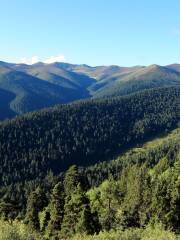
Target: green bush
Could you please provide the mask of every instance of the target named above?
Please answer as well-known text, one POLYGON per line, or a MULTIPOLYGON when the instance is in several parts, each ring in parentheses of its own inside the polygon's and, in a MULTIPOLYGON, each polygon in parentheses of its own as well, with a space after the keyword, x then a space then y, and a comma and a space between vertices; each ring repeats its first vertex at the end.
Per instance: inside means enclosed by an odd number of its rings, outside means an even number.
POLYGON ((74 236, 71 240, 180 240, 180 236, 176 236, 174 233, 167 230, 164 230, 162 226, 158 224, 154 228, 150 226, 143 230, 141 229, 128 229, 124 231, 118 230, 119 231, 101 232, 100 231, 99 235, 90 236, 82 235, 78 235, 74 236))
POLYGON ((10 222, 5 221, 1 220, 0 221, 0 240, 43 240, 43 237, 39 234, 35 232, 30 229, 24 224, 23 223, 18 221, 10 222))

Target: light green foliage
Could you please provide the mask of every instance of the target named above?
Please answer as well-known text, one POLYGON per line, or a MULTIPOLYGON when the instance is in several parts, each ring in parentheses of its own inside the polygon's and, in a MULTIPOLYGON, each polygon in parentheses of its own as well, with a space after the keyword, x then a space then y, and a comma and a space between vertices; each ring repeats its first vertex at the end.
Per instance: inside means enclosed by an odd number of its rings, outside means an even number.
POLYGON ((46 227, 47 227, 50 216, 49 209, 47 206, 43 211, 39 212, 38 217, 39 215, 39 224, 40 230, 41 232, 45 231, 46 227))
POLYGON ((74 165, 70 167, 67 171, 65 175, 64 184, 64 188, 66 196, 71 195, 76 189, 78 185, 79 183, 80 185, 80 177, 78 171, 78 169, 76 165, 74 165))
POLYGON ((80 166, 85 166, 112 159, 119 152, 123 151, 132 144, 136 144, 147 139, 174 128, 179 121, 180 117, 177 113, 179 109, 180 88, 164 88, 160 89, 150 90, 120 98, 93 100, 58 106, 54 108, 32 113, 0 124, 0 150, 1 156, 0 163, 0 179, 1 185, 6 186, 13 183, 24 182, 38 178, 42 181, 50 169, 57 175, 61 172, 67 169, 73 164, 80 166))
POLYGON ((127 229, 124 231, 120 230, 116 231, 104 232, 100 232, 99 235, 90 236, 82 235, 76 235, 70 240, 179 240, 180 238, 179 236, 174 234, 173 232, 166 230, 163 229, 161 225, 160 226, 159 224, 154 227, 149 226, 143 230, 144 229, 127 229))
POLYGON ((109 230, 113 227, 115 227, 115 224, 117 220, 116 217, 118 210, 118 202, 121 200, 116 196, 120 196, 121 193, 117 183, 113 180, 111 179, 105 181, 97 188, 91 189, 87 194, 90 199, 91 205, 91 207, 94 212, 98 212, 100 221, 101 224, 103 229, 108 230, 109 230))
POLYGON ((61 229, 61 225, 63 220, 64 210, 64 193, 62 187, 62 185, 59 181, 54 187, 52 191, 52 193, 50 197, 50 201, 48 206, 45 210, 45 224, 46 224, 44 228, 45 231, 47 236, 54 235, 52 236, 58 235, 58 231, 62 230, 61 229))
POLYGON ((44 238, 43 236, 29 228, 29 227, 23 224, 22 222, 16 221, 9 223, 10 222, 0 220, 0 240, 43 240, 44 238))
MULTIPOLYGON (((91 235, 93 236, 82 234, 77 234, 75 235, 71 238, 66 238, 64 239, 71 240, 179 240, 180 238, 179 236, 174 234, 174 233, 164 229, 161 224, 158 224, 154 227, 149 226, 143 230, 141 229, 128 229, 124 231, 120 230, 116 231, 114 230, 109 231, 111 232, 101 232, 97 235, 91 235)), ((2 221, 0 221, 0 240, 44 240, 43 236, 29 229, 27 226, 20 222, 15 221, 10 224, 10 223, 2 221)), ((53 238, 49 238, 49 240, 53 240, 55 238, 51 237, 53 238)), ((58 240, 60 240, 63 238, 58 238, 58 240)))
POLYGON ((165 231, 161 224, 157 224, 153 229, 151 226, 149 226, 143 231, 141 237, 142 235, 141 239, 144 240, 173 240, 179 239, 173 232, 166 230, 165 231))
POLYGON ((61 228, 61 232, 60 236, 66 237, 67 236, 72 236, 77 233, 94 234, 95 232, 99 232, 100 229, 99 224, 98 218, 96 214, 91 213, 91 210, 89 200, 85 193, 86 192, 83 192, 80 186, 81 185, 78 185, 71 195, 67 195, 65 200, 64 211, 64 216, 61 228))

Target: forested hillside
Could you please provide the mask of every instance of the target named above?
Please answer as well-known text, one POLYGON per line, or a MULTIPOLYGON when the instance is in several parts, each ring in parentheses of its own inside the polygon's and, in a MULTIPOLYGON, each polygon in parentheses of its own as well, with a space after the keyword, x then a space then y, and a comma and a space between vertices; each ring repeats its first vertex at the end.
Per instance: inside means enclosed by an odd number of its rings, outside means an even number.
POLYGON ((32 113, 6 122, 2 122, 0 126, 0 152, 1 156, 0 161, 1 184, 6 185, 14 182, 33 179, 36 177, 44 177, 50 169, 56 174, 67 169, 70 165, 75 164, 82 166, 90 165, 101 161, 108 160, 115 156, 123 150, 133 145, 169 129, 175 128, 180 119, 180 88, 165 88, 141 92, 142 93, 131 95, 127 97, 93 101, 87 101, 59 106, 39 112, 32 113))
POLYGON ((90 240, 97 239, 110 239, 115 240, 119 239, 134 240, 158 239, 177 240, 179 235, 174 235, 180 233, 179 224, 180 213, 179 212, 179 183, 180 129, 176 129, 167 135, 155 139, 144 144, 138 148, 131 149, 113 161, 101 163, 95 165, 87 168, 79 168, 75 166, 71 166, 66 173, 57 177, 50 175, 43 180, 36 180, 36 185, 32 182, 28 182, 24 185, 19 184, 11 185, 11 188, 6 188, 4 197, 1 197, 0 210, 0 216, 5 220, 0 221, 0 237, 7 240, 34 239, 75 239, 73 240, 86 239, 90 240), (19 196, 22 194, 26 195, 27 199, 21 203, 19 196), (11 224, 5 221, 7 219, 11 220, 11 224), (8 189, 12 189, 7 197, 8 189))

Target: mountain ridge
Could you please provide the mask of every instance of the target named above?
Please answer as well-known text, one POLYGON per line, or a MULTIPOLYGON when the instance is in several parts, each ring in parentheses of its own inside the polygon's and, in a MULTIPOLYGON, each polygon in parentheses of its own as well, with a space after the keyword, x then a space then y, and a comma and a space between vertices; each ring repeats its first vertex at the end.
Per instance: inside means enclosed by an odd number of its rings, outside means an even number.
POLYGON ((2 103, 0 110, 4 112, 0 117, 1 120, 20 114, 56 105, 57 104, 62 104, 83 99, 121 96, 148 89, 160 87, 175 86, 180 86, 180 64, 175 64, 164 66, 154 64, 149 66, 144 66, 122 67, 116 65, 104 66, 97 66, 93 67, 85 64, 72 64, 60 62, 57 62, 49 64, 41 62, 36 63, 32 65, 25 64, 9 63, 0 61, 0 86, 2 103), (9 98, 9 93, 12 96, 9 98))

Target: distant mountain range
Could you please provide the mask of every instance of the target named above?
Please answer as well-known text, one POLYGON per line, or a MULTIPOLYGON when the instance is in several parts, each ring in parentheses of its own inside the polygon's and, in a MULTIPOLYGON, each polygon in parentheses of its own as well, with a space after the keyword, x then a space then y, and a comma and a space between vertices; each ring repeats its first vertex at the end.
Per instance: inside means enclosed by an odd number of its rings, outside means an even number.
POLYGON ((169 86, 180 86, 180 64, 174 64, 166 66, 152 65, 147 67, 141 66, 130 67, 108 66, 101 66, 93 67, 86 65, 79 65, 57 62, 52 64, 38 63, 31 65, 0 62, 0 119, 11 118, 16 115, 22 114, 28 112, 62 103, 66 103, 87 98, 95 98, 119 96, 125 95, 146 89, 169 86))

